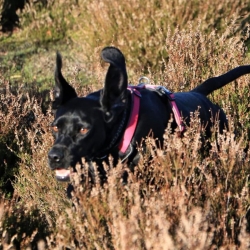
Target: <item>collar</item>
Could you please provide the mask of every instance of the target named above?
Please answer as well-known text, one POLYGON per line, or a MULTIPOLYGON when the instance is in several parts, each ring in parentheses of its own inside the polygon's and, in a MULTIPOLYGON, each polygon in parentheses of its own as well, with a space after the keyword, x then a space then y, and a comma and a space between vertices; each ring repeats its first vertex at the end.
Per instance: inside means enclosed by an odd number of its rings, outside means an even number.
POLYGON ((139 91, 141 89, 148 89, 158 91, 156 92, 166 95, 170 103, 174 116, 176 122, 178 126, 181 133, 183 133, 185 129, 179 110, 176 104, 174 94, 164 87, 163 86, 159 86, 147 84, 140 84, 137 86, 129 86, 128 89, 130 90, 131 94, 131 102, 132 100, 131 109, 132 109, 130 115, 127 127, 119 145, 119 151, 120 155, 125 155, 125 157, 121 160, 124 161, 132 152, 131 141, 135 132, 137 125, 139 116, 140 102, 141 95, 139 91))

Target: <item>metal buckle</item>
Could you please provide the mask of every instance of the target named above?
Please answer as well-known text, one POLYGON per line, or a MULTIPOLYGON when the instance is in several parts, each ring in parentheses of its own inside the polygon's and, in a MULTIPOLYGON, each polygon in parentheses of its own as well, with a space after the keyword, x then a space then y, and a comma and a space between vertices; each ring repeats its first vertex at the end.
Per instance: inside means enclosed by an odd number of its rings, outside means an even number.
POLYGON ((167 96, 170 101, 173 101, 175 99, 171 96, 172 92, 168 90, 168 89, 163 86, 158 86, 157 88, 157 92, 158 91, 162 94, 167 96))
POLYGON ((145 85, 150 84, 150 79, 148 77, 144 76, 143 76, 139 78, 139 85, 144 84, 145 85))

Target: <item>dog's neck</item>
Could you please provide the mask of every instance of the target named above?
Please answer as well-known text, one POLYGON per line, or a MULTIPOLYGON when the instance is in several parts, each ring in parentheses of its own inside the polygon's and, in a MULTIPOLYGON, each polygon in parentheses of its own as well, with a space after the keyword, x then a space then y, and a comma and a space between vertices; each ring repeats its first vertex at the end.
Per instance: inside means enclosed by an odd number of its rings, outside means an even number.
POLYGON ((119 157, 118 156, 119 150, 119 146, 122 139, 128 123, 129 118, 131 113, 131 109, 133 108, 132 98, 132 94, 128 90, 128 98, 123 111, 113 124, 117 124, 116 122, 120 120, 119 125, 114 127, 112 126, 110 130, 110 135, 107 139, 107 143, 105 144, 109 145, 101 151, 96 154, 91 160, 95 160, 99 161, 100 159, 104 159, 108 157, 108 155, 112 155, 115 158, 119 157))

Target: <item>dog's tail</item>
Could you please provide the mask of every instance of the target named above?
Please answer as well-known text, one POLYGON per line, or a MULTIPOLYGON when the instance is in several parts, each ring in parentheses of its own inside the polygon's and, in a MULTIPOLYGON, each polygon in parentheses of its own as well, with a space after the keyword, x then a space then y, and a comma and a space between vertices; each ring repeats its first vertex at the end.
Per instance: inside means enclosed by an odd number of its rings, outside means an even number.
POLYGON ((217 77, 214 77, 210 78, 192 90, 193 92, 197 92, 202 94, 206 96, 218 89, 219 89, 229 83, 246 74, 250 73, 250 65, 244 65, 233 69, 226 73, 217 77))

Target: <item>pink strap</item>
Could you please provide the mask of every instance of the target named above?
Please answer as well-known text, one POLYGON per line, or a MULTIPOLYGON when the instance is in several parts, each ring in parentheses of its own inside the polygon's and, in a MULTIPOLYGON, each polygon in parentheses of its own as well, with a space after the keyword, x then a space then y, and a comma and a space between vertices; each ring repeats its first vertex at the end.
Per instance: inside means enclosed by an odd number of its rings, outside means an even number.
MULTIPOLYGON (((153 89, 157 87, 158 86, 150 85, 143 85, 139 86, 130 86, 127 88, 131 91, 132 95, 131 94, 132 100, 132 111, 130 115, 128 125, 123 136, 119 146, 119 151, 122 153, 126 153, 126 151, 130 144, 137 126, 138 118, 139 117, 140 99, 141 95, 138 89, 149 88, 153 89)), ((185 129, 179 110, 174 99, 174 94, 170 92, 169 93, 169 98, 172 108, 172 112, 173 110, 175 120, 180 130, 182 133, 185 129)))
MULTIPOLYGON (((185 128, 184 124, 183 124, 181 116, 179 110, 177 106, 174 98, 174 94, 169 91, 169 93, 168 94, 170 98, 169 98, 172 108, 172 112, 173 110, 175 120, 179 128, 181 133, 184 132, 185 128)), ((146 88, 150 89, 154 89, 159 86, 157 86, 148 84, 144 85, 146 88)))
POLYGON ((135 89, 130 89, 132 93, 133 102, 132 105, 132 111, 130 115, 129 122, 120 144, 119 147, 120 152, 125 153, 133 137, 134 133, 136 129, 138 119, 139 115, 140 101, 140 93, 135 89))
POLYGON ((174 94, 172 93, 170 94, 171 100, 172 110, 174 114, 175 119, 178 126, 179 126, 180 132, 183 132, 185 129, 185 127, 182 121, 182 119, 178 108, 174 99, 174 94))

